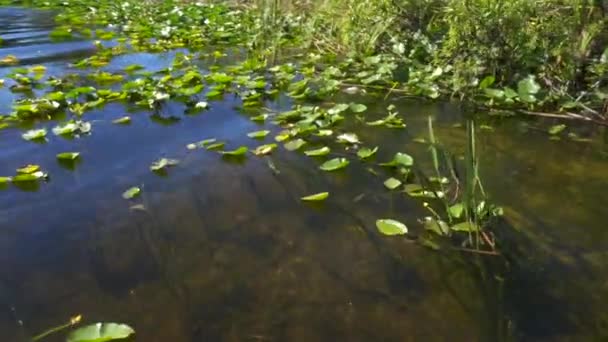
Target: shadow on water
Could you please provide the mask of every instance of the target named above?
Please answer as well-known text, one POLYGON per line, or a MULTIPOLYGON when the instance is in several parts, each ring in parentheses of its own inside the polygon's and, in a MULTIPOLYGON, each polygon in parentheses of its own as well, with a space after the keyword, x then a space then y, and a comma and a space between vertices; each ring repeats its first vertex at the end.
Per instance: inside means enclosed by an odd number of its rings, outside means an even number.
MULTIPOLYGON (((278 149, 271 157, 228 160, 208 151, 187 152, 185 145, 211 137, 227 142, 227 148, 254 144, 245 134, 260 129, 276 130, 276 126, 255 124, 236 108, 241 104, 228 95, 222 102, 212 102, 210 110, 197 115, 185 115, 181 104, 173 103, 153 113, 132 110, 116 103, 86 114, 93 125, 93 134, 72 140, 55 138, 43 145, 22 141, 20 127, 0 131, 0 175, 12 174, 16 168, 29 163, 41 164, 52 177, 35 188, 0 187, 0 328, 6 341, 27 341, 27 337, 81 312, 88 321, 120 321, 134 325, 141 341, 522 341, 597 340, 608 337, 605 309, 608 285, 602 275, 608 273, 604 203, 608 203, 606 187, 606 133, 581 127, 571 128, 593 140, 588 144, 549 140, 541 123, 494 117, 480 121, 479 149, 483 182, 494 201, 505 206, 506 218, 495 222, 504 253, 501 257, 481 257, 449 251, 433 252, 406 238, 385 238, 376 232, 374 221, 388 216, 405 222, 416 235, 422 230, 417 220, 426 214, 420 202, 383 188, 383 182, 388 175, 369 173, 370 164, 354 162, 343 172, 328 174, 317 172, 321 161, 278 149), (148 166, 160 157, 179 158, 181 163, 159 178, 148 166), (330 200, 313 206, 300 202, 301 196, 329 190, 330 200), (83 156, 76 164, 57 163, 56 153, 79 150, 83 156), (131 186, 142 186, 142 197, 128 202, 119 195, 131 186), (110 122, 129 113, 133 117, 130 126, 116 126, 110 122)), ((395 104, 408 124, 407 130, 371 129, 356 120, 349 120, 343 127, 356 132, 367 146, 380 146, 376 161, 389 160, 396 151, 412 153, 422 169, 430 166, 427 146, 415 141, 425 135, 427 115, 435 116, 438 136, 459 158, 466 145, 465 120, 457 104, 339 95, 333 101, 366 103, 371 120, 385 115, 388 104, 395 104)), ((52 43, 45 38, 53 27, 52 16, 22 9, 0 9, 0 34, 8 43, 0 53, 25 55, 24 63, 44 62, 52 76, 75 72, 70 65, 91 47, 87 41, 52 43)), ((157 69, 170 65, 176 52, 161 54, 136 54, 119 56, 108 66, 108 70, 138 63, 157 69)), ((2 88, 0 111, 8 111, 15 95, 2 88)), ((270 106, 280 111, 290 107, 290 101, 282 97, 270 106)))

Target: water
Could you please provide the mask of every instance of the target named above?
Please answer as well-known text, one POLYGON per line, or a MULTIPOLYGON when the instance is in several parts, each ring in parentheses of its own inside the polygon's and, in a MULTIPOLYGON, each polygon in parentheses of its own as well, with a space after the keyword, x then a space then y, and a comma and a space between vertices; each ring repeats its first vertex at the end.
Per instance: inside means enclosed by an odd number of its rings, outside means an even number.
MULTIPOLYGON (((374 220, 385 217, 403 220, 415 234, 421 230, 416 220, 425 215, 419 201, 388 192, 381 185, 387 175, 373 176, 365 164, 353 163, 344 173, 330 174, 318 172, 319 162, 295 152, 278 151, 270 158, 248 157, 245 163, 227 162, 211 151, 186 151, 185 144, 213 137, 229 142, 227 147, 258 146, 245 133, 275 126, 255 124, 235 108, 239 105, 227 96, 224 102, 212 102, 212 109, 197 116, 184 115, 181 106, 173 103, 159 113, 133 112, 131 126, 114 126, 111 121, 128 113, 129 109, 117 103, 86 114, 85 119, 94 123, 92 134, 72 141, 52 136, 45 145, 22 141, 20 128, 0 130, 0 175, 12 175, 22 164, 40 164, 52 178, 35 189, 10 187, 0 191, 0 330, 5 341, 26 341, 29 336, 60 324, 80 312, 87 322, 114 321, 132 324, 140 341, 491 341, 507 340, 530 341, 602 340, 608 337, 608 318, 604 308, 608 301, 606 220, 608 151, 605 129, 587 126, 574 127, 580 135, 593 139, 588 143, 549 140, 541 128, 553 123, 507 118, 485 120, 492 129, 481 129, 478 137, 482 178, 490 196, 506 210, 505 234, 515 236, 509 268, 496 267, 486 258, 478 264, 452 254, 436 253, 402 238, 383 239, 375 231, 374 220), (181 164, 162 178, 148 171, 151 163, 161 157, 181 159, 181 164), (137 200, 146 210, 132 210, 120 194, 135 184, 143 187, 143 196, 137 200), (55 162, 56 153, 80 150, 83 160, 72 170, 55 162), (322 191, 331 191, 330 201, 319 205, 304 205, 299 197, 322 191), (158 116, 179 118, 161 123, 158 116)), ((438 138, 456 154, 465 151, 464 111, 456 104, 341 95, 333 101, 367 103, 370 115, 383 113, 388 103, 395 103, 408 124, 407 130, 367 129, 353 121, 347 124, 369 146, 381 146, 377 160, 388 160, 396 150, 412 153, 421 165, 429 165, 428 150, 413 139, 426 136, 426 116, 435 116, 438 138)), ((53 43, 47 37, 54 24, 49 13, 2 7, 0 35, 7 42, 0 50, 0 56, 16 54, 25 65, 44 63, 50 75, 81 72, 68 65, 95 51, 93 43, 82 40, 53 43)), ((117 57, 106 69, 115 71, 135 62, 156 70, 171 64, 174 54, 136 54, 117 57)), ((8 112, 15 96, 6 88, 0 90, 0 112, 8 112)), ((291 105, 285 98, 272 105, 282 109, 291 105)), ((0 78, 11 70, 0 68, 0 78)))

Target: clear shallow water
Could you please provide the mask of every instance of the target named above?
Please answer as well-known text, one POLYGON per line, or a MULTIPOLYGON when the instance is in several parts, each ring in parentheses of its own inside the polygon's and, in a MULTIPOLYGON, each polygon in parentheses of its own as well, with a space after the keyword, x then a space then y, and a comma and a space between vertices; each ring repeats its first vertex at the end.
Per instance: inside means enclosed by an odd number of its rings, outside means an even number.
MULTIPOLYGON (((184 115, 180 104, 170 104, 158 113, 134 112, 131 125, 118 127, 110 122, 130 112, 125 106, 113 103, 84 116, 94 124, 92 134, 72 141, 50 135, 48 144, 35 144, 21 140, 21 128, 0 130, 0 175, 10 175, 23 164, 40 164, 52 177, 37 189, 20 189, 12 186, 0 191, 0 329, 6 341, 27 341, 26 337, 56 325, 81 312, 87 322, 114 321, 129 323, 138 331, 137 341, 498 341, 504 339, 527 341, 587 341, 608 338, 608 321, 604 308, 608 299, 608 232, 606 228, 608 149, 604 129, 582 126, 575 129, 592 140, 591 144, 549 140, 547 134, 535 128, 552 123, 499 118, 487 122, 494 130, 481 130, 478 137, 482 177, 488 193, 506 209, 505 231, 514 228, 520 231, 512 250, 511 267, 506 271, 464 262, 459 258, 430 251, 404 239, 385 239, 375 233, 374 220, 387 217, 403 220, 415 232, 421 229, 415 220, 424 215, 419 202, 383 189, 384 175, 377 177, 365 170, 369 165, 353 162, 345 172, 332 174, 318 172, 319 161, 279 149, 270 159, 249 156, 244 163, 227 162, 211 151, 187 151, 186 144, 212 137, 227 141, 228 148, 262 144, 246 137, 246 133, 275 126, 253 124, 229 95, 222 102, 211 102, 211 109, 198 115, 184 115), (143 186, 144 211, 132 211, 120 194, 133 185, 143 186), (182 162, 164 178, 149 172, 149 164, 161 157, 177 158, 182 162), (56 153, 80 150, 82 159, 75 169, 67 169, 55 162, 56 153), (320 206, 300 203, 299 196, 330 190, 331 198, 320 206), (159 116, 180 118, 161 125, 159 116), (267 165, 271 160, 279 175, 267 165)), ((426 117, 433 114, 439 139, 455 153, 465 150, 464 114, 455 104, 341 95, 333 101, 366 103, 369 115, 382 117, 387 105, 394 102, 408 124, 407 130, 369 129, 351 120, 344 126, 358 133, 367 146, 381 146, 377 160, 387 160, 398 150, 415 155, 422 166, 430 163, 426 147, 412 139, 426 136, 426 117)), ((48 75, 81 72, 68 65, 95 51, 92 43, 85 41, 53 43, 46 37, 53 24, 48 12, 0 8, 0 35, 8 43, 0 48, 0 57, 15 53, 25 65, 44 63, 48 75)), ((106 69, 115 71, 135 62, 156 70, 171 64, 174 54, 138 54, 119 56, 106 69)), ((15 96, 6 87, 0 90, 0 112, 8 112, 15 96)), ((272 105, 277 108, 289 108, 289 100, 282 99, 272 105)), ((1 79, 11 68, 0 68, 1 79)))

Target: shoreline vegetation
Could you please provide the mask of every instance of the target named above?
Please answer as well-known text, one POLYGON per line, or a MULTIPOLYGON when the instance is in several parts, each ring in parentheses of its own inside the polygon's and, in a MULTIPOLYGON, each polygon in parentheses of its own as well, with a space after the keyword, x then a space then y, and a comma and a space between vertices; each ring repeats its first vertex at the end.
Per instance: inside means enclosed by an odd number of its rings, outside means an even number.
POLYGON ((65 38, 75 33, 91 35, 91 30, 85 28, 89 23, 111 25, 138 44, 160 50, 178 47, 195 48, 204 44, 232 42, 251 51, 266 51, 268 56, 279 50, 294 50, 307 54, 312 63, 340 60, 346 63, 344 75, 335 78, 342 86, 356 85, 377 92, 431 98, 456 99, 474 104, 480 111, 499 112, 506 110, 523 114, 589 121, 608 126, 608 3, 604 1, 574 0, 544 0, 538 1, 516 0, 332 0, 261 0, 203 3, 168 0, 139 3, 131 1, 25 1, 1 0, 0 4, 62 9, 57 18, 65 27, 54 35, 57 39, 65 38), (144 40, 158 38, 155 44, 144 40), (136 16, 141 11, 146 16, 136 16))
POLYGON ((490 110, 508 109, 523 114, 568 119, 580 119, 606 125, 608 113, 608 1, 570 0, 513 1, 501 0, 355 0, 337 1, 325 0, 313 1, 256 0, 245 2, 260 12, 261 17, 282 24, 274 27, 287 27, 295 19, 303 45, 322 54, 346 55, 360 57, 381 56, 397 64, 400 76, 391 78, 377 77, 358 79, 363 85, 380 84, 394 92, 431 98, 452 98, 477 103, 481 109, 490 110))

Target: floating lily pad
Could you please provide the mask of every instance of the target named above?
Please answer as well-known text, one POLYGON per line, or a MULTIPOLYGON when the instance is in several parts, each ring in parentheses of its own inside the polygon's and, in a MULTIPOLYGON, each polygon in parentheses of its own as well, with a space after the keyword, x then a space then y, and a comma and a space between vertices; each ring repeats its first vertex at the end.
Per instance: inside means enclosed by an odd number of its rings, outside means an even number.
POLYGON ((19 174, 14 177, 12 177, 12 182, 14 183, 27 182, 31 182, 46 178, 47 176, 48 175, 44 172, 40 171, 36 171, 36 172, 25 174, 19 174))
POLYGON ((31 141, 41 140, 45 138, 47 134, 47 130, 43 128, 44 129, 38 129, 30 130, 22 134, 22 138, 26 140, 31 141))
POLYGON ((269 130, 262 130, 260 131, 252 132, 247 134, 248 137, 255 139, 262 139, 266 137, 270 132, 269 130))
POLYGON ((248 151, 248 149, 246 146, 242 146, 234 150, 228 151, 224 151, 220 152, 224 155, 229 156, 241 156, 245 155, 248 151))
POLYGON ((307 196, 301 198, 302 201, 322 201, 328 198, 329 194, 329 192, 322 192, 320 193, 319 193, 307 196))
POLYGON ((560 124, 552 126, 548 129, 548 133, 551 135, 556 135, 560 133, 566 129, 568 127, 564 124, 560 124))
POLYGON ((225 142, 216 142, 203 146, 208 150, 221 150, 225 146, 225 142))
POLYGON ((270 143, 272 144, 267 144, 259 146, 253 151, 254 154, 258 156, 268 155, 269 154, 276 149, 278 145, 274 143, 270 143))
POLYGON ((357 156, 361 159, 366 159, 371 157, 377 153, 378 149, 378 147, 375 147, 371 149, 369 148, 362 148, 357 151, 357 156))
POLYGON ((290 151, 294 151, 299 149, 306 144, 306 143, 307 142, 302 139, 296 139, 288 142, 284 145, 285 149, 286 149, 290 151))
POLYGON ((355 113, 359 113, 363 112, 367 110, 367 106, 363 105, 364 104, 351 103, 350 106, 349 105, 351 111, 355 113))
POLYGON ((131 187, 122 194, 122 197, 125 199, 131 199, 137 197, 141 194, 141 189, 138 187, 131 187))
POLYGON ((320 147, 322 148, 312 150, 308 150, 304 152, 305 155, 310 156, 324 156, 330 153, 331 151, 329 147, 320 147))
POLYGON ((321 137, 330 136, 333 134, 333 131, 329 129, 321 129, 317 131, 316 135, 321 137))
POLYGON ((408 229, 405 224, 395 220, 389 219, 381 219, 376 221, 376 227, 382 234, 390 236, 400 235, 404 235, 408 233, 408 229))
POLYGON ((155 171, 160 171, 164 170, 169 167, 174 166, 179 164, 179 160, 174 159, 162 158, 153 163, 150 167, 150 170, 155 171))
POLYGON ((131 117, 129 116, 124 116, 122 117, 112 121, 112 123, 117 124, 126 125, 131 123, 131 117))
POLYGON ((75 330, 69 334, 66 341, 69 342, 105 342, 128 338, 136 332, 129 326, 124 324, 110 323, 97 323, 95 324, 89 325, 75 330))
POLYGON ((342 134, 337 137, 337 141, 341 143, 352 144, 358 144, 361 142, 358 137, 355 133, 346 133, 342 134))
POLYGON ((38 165, 33 164, 29 164, 25 166, 17 169, 16 172, 19 174, 31 174, 40 170, 42 168, 38 165))
POLYGON ((390 162, 383 163, 379 164, 383 166, 394 167, 398 167, 400 166, 409 167, 413 166, 414 162, 414 158, 409 155, 404 153, 399 152, 395 154, 393 158, 390 162))
POLYGON ((391 177, 384 182, 385 187, 391 190, 393 190, 401 186, 402 184, 403 183, 399 180, 395 178, 391 177))
POLYGON ((58 160, 68 160, 72 161, 78 159, 80 155, 80 153, 76 152, 63 152, 65 153, 60 153, 56 156, 58 160))
POLYGON ((349 165, 350 162, 347 159, 343 158, 336 158, 329 160, 324 163, 319 167, 321 170, 328 171, 334 171, 342 169, 349 165))
POLYGON ((56 135, 62 135, 66 136, 80 134, 85 134, 90 132, 92 127, 90 123, 78 120, 71 120, 67 122, 59 125, 53 128, 53 133, 56 135))

